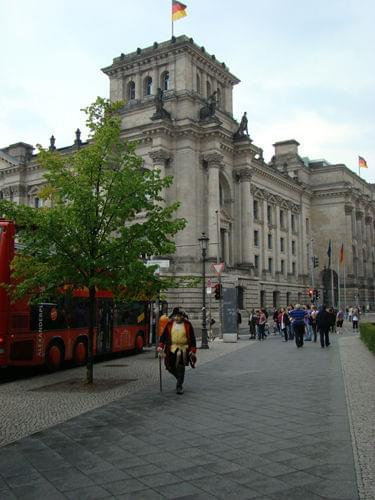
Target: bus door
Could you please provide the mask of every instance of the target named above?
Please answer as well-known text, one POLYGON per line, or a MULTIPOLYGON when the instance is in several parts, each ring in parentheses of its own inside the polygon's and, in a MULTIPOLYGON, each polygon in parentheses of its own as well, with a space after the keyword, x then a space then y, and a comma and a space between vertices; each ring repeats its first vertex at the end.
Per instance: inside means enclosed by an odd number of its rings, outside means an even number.
POLYGON ((96 349, 97 354, 102 354, 106 353, 111 352, 112 348, 113 336, 113 300, 106 298, 99 298, 97 302, 97 312, 98 316, 97 327, 97 344, 96 342, 97 351, 96 349))

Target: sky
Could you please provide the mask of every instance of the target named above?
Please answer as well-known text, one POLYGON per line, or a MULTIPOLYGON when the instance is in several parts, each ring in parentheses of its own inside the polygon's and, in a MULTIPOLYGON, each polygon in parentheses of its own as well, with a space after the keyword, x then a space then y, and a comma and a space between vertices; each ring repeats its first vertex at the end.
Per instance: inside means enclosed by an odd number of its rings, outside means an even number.
MULTIPOLYGON (((230 0, 185 0, 188 16, 174 23, 175 36, 187 35, 226 65, 241 81, 234 89, 234 116, 239 122, 244 110, 248 115, 250 135, 256 145, 263 148, 266 162, 272 158, 274 142, 290 139, 300 142, 299 153, 312 159, 324 159, 331 163, 344 163, 358 174, 358 155, 366 158, 369 169, 361 169, 361 177, 375 183, 375 0, 230 0)), ((171 0, 106 0, 0 0, 0 148, 21 141, 34 145, 48 146, 52 133, 56 138, 56 147, 73 144, 75 130, 79 127, 85 140, 84 114, 80 111, 98 96, 109 97, 109 80, 100 70, 112 63, 113 57, 171 38, 171 0)))

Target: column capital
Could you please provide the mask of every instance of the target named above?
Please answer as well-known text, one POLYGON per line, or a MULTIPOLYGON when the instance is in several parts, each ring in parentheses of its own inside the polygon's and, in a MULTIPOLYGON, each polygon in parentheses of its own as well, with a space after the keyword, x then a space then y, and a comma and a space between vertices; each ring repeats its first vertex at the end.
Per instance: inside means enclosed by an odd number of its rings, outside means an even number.
POLYGON ((149 155, 155 165, 156 164, 164 163, 166 160, 171 159, 171 154, 167 151, 163 149, 156 149, 158 150, 153 150, 149 152, 149 155))
POLYGON ((355 215, 356 215, 356 219, 359 220, 361 220, 364 214, 363 211, 359 210, 356 210, 355 215))
POLYGON ((201 155, 201 160, 207 162, 209 168, 221 168, 222 166, 224 156, 219 153, 215 152, 211 152, 213 153, 205 153, 201 155))
POLYGON ((233 173, 234 173, 235 178, 241 182, 251 182, 252 176, 252 171, 250 167, 240 167, 235 169, 233 173))
POLYGON ((353 206, 351 205, 346 204, 344 208, 345 210, 345 215, 351 215, 351 214, 353 210, 353 206))
POLYGON ((373 219, 372 218, 372 217, 367 215, 365 218, 365 224, 367 225, 371 225, 373 219))

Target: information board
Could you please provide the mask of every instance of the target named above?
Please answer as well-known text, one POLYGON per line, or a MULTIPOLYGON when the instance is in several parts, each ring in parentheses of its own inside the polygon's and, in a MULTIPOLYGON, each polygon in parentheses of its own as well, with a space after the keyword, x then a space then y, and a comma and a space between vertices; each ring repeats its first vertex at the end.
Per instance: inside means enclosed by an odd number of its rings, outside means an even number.
POLYGON ((230 333, 232 334, 237 333, 237 293, 236 288, 223 288, 223 304, 222 302, 223 310, 223 334, 230 333))

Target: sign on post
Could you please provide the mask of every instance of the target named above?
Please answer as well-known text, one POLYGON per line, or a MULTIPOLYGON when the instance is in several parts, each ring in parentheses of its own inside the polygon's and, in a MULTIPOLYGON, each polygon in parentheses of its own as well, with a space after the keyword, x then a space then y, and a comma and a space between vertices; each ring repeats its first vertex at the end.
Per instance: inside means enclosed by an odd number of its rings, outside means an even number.
POLYGON ((213 264, 213 267, 216 273, 219 275, 223 272, 225 264, 224 262, 221 263, 213 264))

